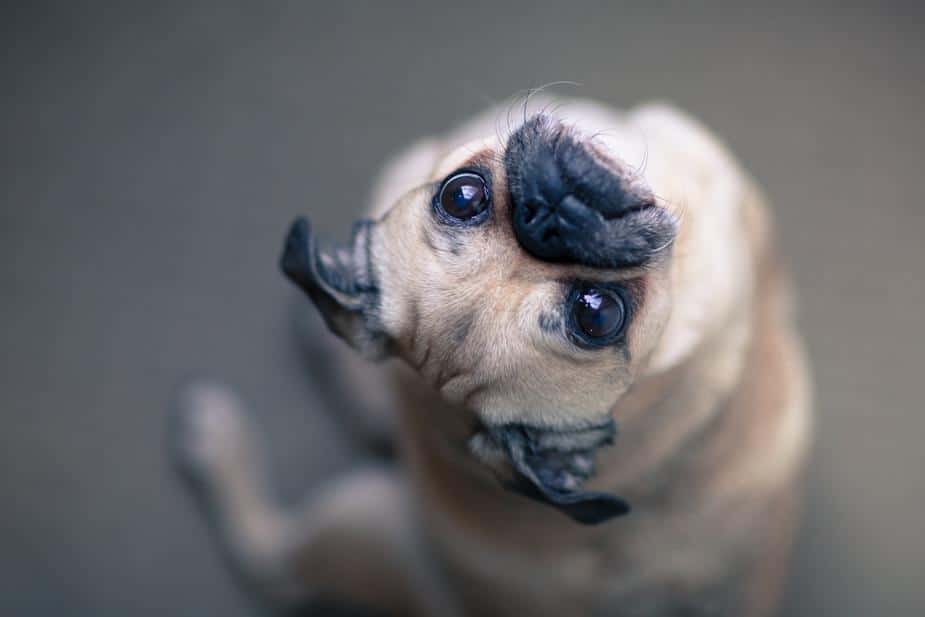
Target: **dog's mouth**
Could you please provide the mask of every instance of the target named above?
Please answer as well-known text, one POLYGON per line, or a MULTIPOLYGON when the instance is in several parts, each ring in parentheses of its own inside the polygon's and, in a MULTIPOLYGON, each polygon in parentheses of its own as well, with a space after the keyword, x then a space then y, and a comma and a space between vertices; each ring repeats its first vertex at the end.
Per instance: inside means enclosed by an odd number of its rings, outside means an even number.
POLYGON ((485 462, 495 469, 506 488, 556 508, 580 523, 589 525, 601 523, 630 512, 630 506, 624 499, 608 493, 582 490, 582 485, 594 474, 594 458, 597 448, 613 443, 616 433, 616 426, 612 418, 601 424, 575 430, 543 429, 516 424, 481 427, 470 440, 470 449, 485 462), (499 464, 506 460, 510 467, 509 474, 500 473, 499 464))

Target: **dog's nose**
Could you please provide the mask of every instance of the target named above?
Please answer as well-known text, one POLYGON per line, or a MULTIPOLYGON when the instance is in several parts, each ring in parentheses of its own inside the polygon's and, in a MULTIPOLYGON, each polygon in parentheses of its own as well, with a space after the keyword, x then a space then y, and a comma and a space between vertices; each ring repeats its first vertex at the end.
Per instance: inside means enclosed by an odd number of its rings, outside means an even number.
POLYGON ((521 204, 515 205, 514 225, 518 239, 523 247, 534 256, 547 261, 575 261, 578 246, 591 236, 596 225, 600 224, 600 215, 573 194, 566 194, 557 200, 547 198, 523 200, 521 204))
POLYGON ((569 131, 560 123, 546 116, 540 115, 529 120, 511 136, 505 154, 505 165, 511 199, 512 223, 517 240, 526 251, 544 261, 573 263, 604 268, 638 265, 646 260, 659 243, 669 242, 675 228, 660 215, 640 218, 636 214, 655 207, 654 200, 647 191, 631 184, 616 163, 593 151, 586 141, 569 131))

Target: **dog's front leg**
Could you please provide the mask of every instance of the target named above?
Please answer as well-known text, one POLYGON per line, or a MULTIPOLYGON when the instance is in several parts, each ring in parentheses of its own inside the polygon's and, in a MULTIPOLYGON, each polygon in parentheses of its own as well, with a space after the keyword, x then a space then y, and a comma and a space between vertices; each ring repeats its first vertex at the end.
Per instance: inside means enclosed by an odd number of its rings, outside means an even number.
POLYGON ((437 578, 418 531, 403 481, 394 469, 371 469, 354 472, 310 496, 303 507, 286 511, 269 496, 265 465, 251 423, 236 396, 226 388, 212 384, 196 384, 183 389, 172 439, 177 460, 209 518, 235 569, 271 603, 281 608, 323 602, 370 610, 374 614, 414 615, 457 614, 441 580, 437 578))

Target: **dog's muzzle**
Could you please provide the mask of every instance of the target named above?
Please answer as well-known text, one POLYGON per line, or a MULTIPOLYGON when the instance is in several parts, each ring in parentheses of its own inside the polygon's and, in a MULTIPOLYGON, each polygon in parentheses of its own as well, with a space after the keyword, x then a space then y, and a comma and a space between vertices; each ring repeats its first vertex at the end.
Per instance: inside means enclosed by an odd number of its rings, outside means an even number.
POLYGON ((526 122, 512 135, 505 153, 505 167, 512 204, 512 224, 517 241, 528 253, 544 261, 570 263, 600 268, 617 268, 643 265, 670 245, 676 233, 676 221, 667 210, 657 205, 651 193, 638 182, 630 182, 628 174, 620 174, 617 162, 606 162, 585 143, 549 117, 539 115, 526 122))

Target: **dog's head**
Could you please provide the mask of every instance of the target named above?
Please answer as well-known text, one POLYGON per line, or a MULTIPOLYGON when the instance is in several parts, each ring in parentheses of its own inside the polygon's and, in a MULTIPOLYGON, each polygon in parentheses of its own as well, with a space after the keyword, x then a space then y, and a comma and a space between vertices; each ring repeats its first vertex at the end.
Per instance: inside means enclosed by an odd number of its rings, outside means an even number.
POLYGON ((430 145, 426 164, 415 163, 416 182, 376 219, 358 222, 348 246, 319 247, 304 218, 292 225, 282 260, 283 271, 310 295, 332 330, 368 357, 398 354, 448 400, 472 411, 478 427, 470 443, 471 450, 487 463, 507 462, 514 471, 510 487, 555 506, 583 522, 597 522, 628 511, 627 504, 613 495, 581 491, 581 484, 592 473, 594 449, 614 439, 611 411, 649 363, 664 334, 678 290, 671 260, 680 222, 678 206, 660 198, 638 168, 621 160, 621 136, 591 135, 598 126, 582 126, 581 119, 540 114, 528 118, 500 141, 493 132, 444 153, 430 145))

